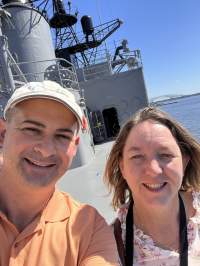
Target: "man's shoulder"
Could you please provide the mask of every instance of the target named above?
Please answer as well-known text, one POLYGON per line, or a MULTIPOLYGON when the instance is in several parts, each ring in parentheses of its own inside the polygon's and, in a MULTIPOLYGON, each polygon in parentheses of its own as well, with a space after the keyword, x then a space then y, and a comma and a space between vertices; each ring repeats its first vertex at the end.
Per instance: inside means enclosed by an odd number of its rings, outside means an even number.
POLYGON ((106 236, 110 237, 110 228, 107 224, 105 220, 99 213, 95 208, 87 204, 81 203, 73 198, 72 196, 66 193, 62 192, 60 192, 63 198, 64 196, 66 204, 67 209, 68 208, 70 215, 69 213, 68 227, 72 229, 73 227, 73 232, 79 232, 80 235, 83 234, 89 239, 92 235, 94 232, 100 231, 106 236))
MULTIPOLYGON (((116 244, 114 240, 113 233, 111 227, 107 225, 105 220, 98 212, 95 208, 87 204, 81 203, 75 199, 67 193, 58 191, 58 201, 62 204, 62 208, 66 208, 69 215, 64 221, 66 223, 66 227, 68 243, 69 250, 77 252, 80 263, 79 265, 118 265, 117 261, 118 259, 116 244)), ((72 256, 72 252, 70 252, 70 256, 72 256)))
POLYGON ((79 214, 79 215, 84 216, 90 215, 94 217, 99 216, 101 216, 98 212, 94 207, 90 205, 85 203, 81 203, 81 202, 75 199, 69 194, 65 192, 61 191, 59 191, 60 195, 64 198, 66 203, 66 207, 70 210, 70 214, 73 215, 80 213, 79 214))

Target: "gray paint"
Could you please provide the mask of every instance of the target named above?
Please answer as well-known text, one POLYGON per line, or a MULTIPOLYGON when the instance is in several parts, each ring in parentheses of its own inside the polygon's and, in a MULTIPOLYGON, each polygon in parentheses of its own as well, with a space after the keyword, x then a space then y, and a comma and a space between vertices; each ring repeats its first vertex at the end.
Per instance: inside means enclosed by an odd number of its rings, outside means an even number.
POLYGON ((93 160, 95 156, 94 147, 94 145, 88 128, 86 131, 81 131, 80 136, 80 142, 77 153, 75 157, 72 162, 71 169, 79 167, 83 165, 87 164, 93 160))
POLYGON ((116 74, 105 76, 98 79, 89 80, 85 82, 80 82, 80 86, 84 91, 85 98, 86 100, 86 104, 91 111, 100 110, 101 112, 105 109, 113 107, 117 108, 118 117, 120 125, 121 125, 135 112, 140 108, 144 107, 148 104, 147 95, 145 84, 143 76, 143 71, 141 67, 139 68, 130 70, 116 74))
POLYGON ((11 15, 11 20, 5 19, 3 20, 2 29, 3 33, 8 37, 8 46, 11 53, 17 63, 20 63, 19 65, 23 73, 27 74, 26 78, 29 81, 38 81, 44 79, 44 74, 37 75, 33 75, 33 73, 43 73, 52 63, 52 61, 48 62, 38 62, 41 61, 51 60, 55 58, 55 54, 51 36, 51 33, 49 25, 45 18, 43 17, 39 11, 31 7, 18 3, 5 5, 4 7, 11 15), (23 62, 29 62, 26 64, 21 64, 23 62), (30 63, 33 61, 38 63, 30 63))

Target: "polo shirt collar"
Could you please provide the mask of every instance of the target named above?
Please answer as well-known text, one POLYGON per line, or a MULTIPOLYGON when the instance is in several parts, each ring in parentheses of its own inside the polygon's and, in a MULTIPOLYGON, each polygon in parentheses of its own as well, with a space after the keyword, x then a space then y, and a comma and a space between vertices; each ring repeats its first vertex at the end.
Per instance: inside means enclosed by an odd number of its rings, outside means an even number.
POLYGON ((66 200, 67 195, 66 195, 62 192, 58 191, 60 190, 55 189, 55 190, 47 205, 43 211, 41 218, 44 222, 56 222, 61 221, 67 219, 70 215, 70 210, 68 205, 67 204, 67 198, 66 200))

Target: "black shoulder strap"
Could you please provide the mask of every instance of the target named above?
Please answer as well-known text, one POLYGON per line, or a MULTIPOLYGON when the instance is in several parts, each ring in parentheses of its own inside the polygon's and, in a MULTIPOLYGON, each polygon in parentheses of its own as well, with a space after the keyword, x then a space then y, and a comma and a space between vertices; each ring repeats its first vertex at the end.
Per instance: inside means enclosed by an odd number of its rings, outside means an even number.
POLYGON ((187 221, 185 209, 183 201, 179 193, 179 199, 180 217, 179 231, 180 245, 179 249, 180 257, 180 266, 188 266, 188 245, 187 228, 187 221))
POLYGON ((125 253, 125 265, 128 266, 133 266, 134 247, 133 242, 134 244, 134 234, 133 230, 134 226, 133 211, 133 200, 131 200, 128 210, 127 216, 126 219, 126 236, 125 253))
POLYGON ((122 238, 122 234, 121 223, 119 219, 117 217, 116 219, 113 225, 114 225, 114 234, 116 241, 118 252, 122 265, 125 266, 125 251, 123 242, 122 238))

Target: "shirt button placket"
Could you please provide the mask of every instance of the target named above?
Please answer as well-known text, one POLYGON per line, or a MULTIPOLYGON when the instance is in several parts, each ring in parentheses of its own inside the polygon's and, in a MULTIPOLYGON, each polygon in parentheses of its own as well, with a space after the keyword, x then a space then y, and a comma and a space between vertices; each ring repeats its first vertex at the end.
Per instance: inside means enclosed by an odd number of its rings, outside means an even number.
POLYGON ((17 253, 18 242, 14 242, 11 248, 10 260, 9 261, 9 266, 18 266, 17 263, 16 253, 17 253))

